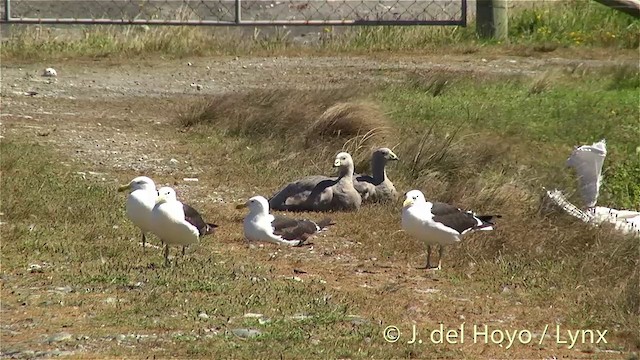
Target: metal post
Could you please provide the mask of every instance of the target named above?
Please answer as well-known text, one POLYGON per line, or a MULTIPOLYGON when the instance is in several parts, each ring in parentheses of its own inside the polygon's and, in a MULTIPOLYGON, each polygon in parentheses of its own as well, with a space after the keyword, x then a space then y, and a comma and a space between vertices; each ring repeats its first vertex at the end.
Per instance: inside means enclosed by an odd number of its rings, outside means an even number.
POLYGON ((235 0, 235 23, 239 25, 241 24, 241 0, 235 0))
POLYGON ((478 35, 482 38, 494 38, 500 40, 507 40, 508 36, 508 0, 477 0, 476 5, 476 30, 478 35))
POLYGON ((468 5, 467 0, 462 0, 461 6, 461 26, 465 27, 468 25, 467 14, 468 9, 467 7, 468 5))
POLYGON ((5 0, 5 20, 7 23, 9 22, 11 18, 10 11, 10 0, 5 0))

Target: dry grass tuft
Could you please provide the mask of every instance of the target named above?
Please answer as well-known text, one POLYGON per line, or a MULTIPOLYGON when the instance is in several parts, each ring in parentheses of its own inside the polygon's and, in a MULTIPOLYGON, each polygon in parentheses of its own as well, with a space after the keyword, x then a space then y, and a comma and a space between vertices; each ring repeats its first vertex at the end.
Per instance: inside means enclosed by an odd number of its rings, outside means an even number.
POLYGON ((534 79, 529 89, 529 95, 535 95, 540 94, 547 91, 551 88, 554 81, 556 81, 559 76, 558 72, 551 71, 547 71, 542 74, 534 78, 534 79))
POLYGON ((310 124, 306 131, 305 136, 307 145, 322 138, 348 140, 358 149, 365 144, 378 142, 383 139, 389 133, 390 123, 388 119, 380 107, 375 103, 368 101, 358 101, 354 102, 343 102, 337 103, 325 110, 314 122, 310 124))
POLYGON ((339 142, 351 150, 355 151, 370 143, 382 140, 389 134, 390 123, 383 111, 376 104, 364 99, 368 92, 353 88, 302 90, 297 89, 255 90, 243 93, 228 93, 207 98, 188 105, 186 109, 180 113, 178 120, 181 125, 189 128, 198 126, 210 127, 229 135, 266 138, 282 138, 298 140, 291 143, 306 147, 320 145, 325 146, 339 142))
POLYGON ((421 89, 428 93, 434 97, 442 95, 445 90, 456 80, 467 75, 463 73, 458 73, 449 71, 433 70, 428 70, 426 71, 416 71, 408 74, 408 83, 412 86, 418 89, 421 89))

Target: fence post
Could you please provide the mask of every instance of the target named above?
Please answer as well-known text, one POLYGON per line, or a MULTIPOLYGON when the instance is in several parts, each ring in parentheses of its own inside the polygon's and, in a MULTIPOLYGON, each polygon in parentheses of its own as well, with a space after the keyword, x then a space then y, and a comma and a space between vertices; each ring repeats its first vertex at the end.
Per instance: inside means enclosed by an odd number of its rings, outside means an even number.
POLYGON ((500 40, 507 40, 508 36, 508 0, 476 0, 476 31, 479 37, 484 38, 494 38, 500 40))
POLYGON ((235 0, 235 23, 239 25, 241 22, 241 0, 235 0))
POLYGON ((11 18, 10 11, 10 0, 5 0, 5 20, 7 23, 9 22, 11 18))

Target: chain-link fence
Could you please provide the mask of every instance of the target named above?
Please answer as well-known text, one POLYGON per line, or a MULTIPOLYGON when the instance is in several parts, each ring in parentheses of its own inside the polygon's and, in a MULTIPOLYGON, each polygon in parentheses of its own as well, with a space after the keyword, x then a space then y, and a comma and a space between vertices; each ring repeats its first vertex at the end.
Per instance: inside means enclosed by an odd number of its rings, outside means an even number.
POLYGON ((466 0, 305 0, 127 0, 4 0, 2 21, 9 23, 74 24, 148 24, 171 25, 381 25, 466 25, 466 0))

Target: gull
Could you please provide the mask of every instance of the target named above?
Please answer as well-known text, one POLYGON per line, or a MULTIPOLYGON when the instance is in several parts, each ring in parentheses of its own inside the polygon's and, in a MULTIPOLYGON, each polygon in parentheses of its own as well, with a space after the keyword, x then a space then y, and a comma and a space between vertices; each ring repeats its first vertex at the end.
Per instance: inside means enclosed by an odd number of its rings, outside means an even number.
POLYGON ((165 245, 164 254, 166 264, 168 264, 169 246, 174 245, 183 246, 183 256, 185 247, 199 242, 200 238, 206 235, 215 233, 213 232, 218 226, 215 224, 205 222, 200 214, 192 207, 177 200, 176 194, 175 190, 169 187, 163 187, 158 190, 159 195, 155 205, 151 213, 151 221, 152 231, 162 240, 165 245))
POLYGON ((445 246, 460 242, 464 235, 477 230, 493 230, 493 219, 501 217, 500 215, 476 215, 472 212, 463 210, 449 204, 437 202, 427 202, 422 192, 418 190, 407 191, 402 211, 402 228, 409 234, 427 244, 427 260, 426 269, 430 269, 431 245, 439 245, 439 259, 437 269, 441 269, 445 246))
POLYGON ((269 204, 266 198, 262 196, 254 196, 245 203, 237 206, 237 208, 249 207, 249 214, 244 218, 243 225, 245 238, 250 241, 265 241, 283 245, 294 246, 300 246, 311 236, 323 230, 327 227, 334 224, 328 217, 317 223, 311 220, 305 219, 295 219, 280 215, 271 215, 269 212, 269 204))
POLYGON ((120 186, 118 189, 119 192, 130 190, 131 191, 127 198, 126 205, 126 215, 133 223, 137 227, 141 230, 142 236, 142 245, 144 250, 146 250, 146 234, 151 230, 151 212, 155 204, 158 194, 154 181, 148 177, 144 176, 140 176, 135 178, 125 185, 120 186))

